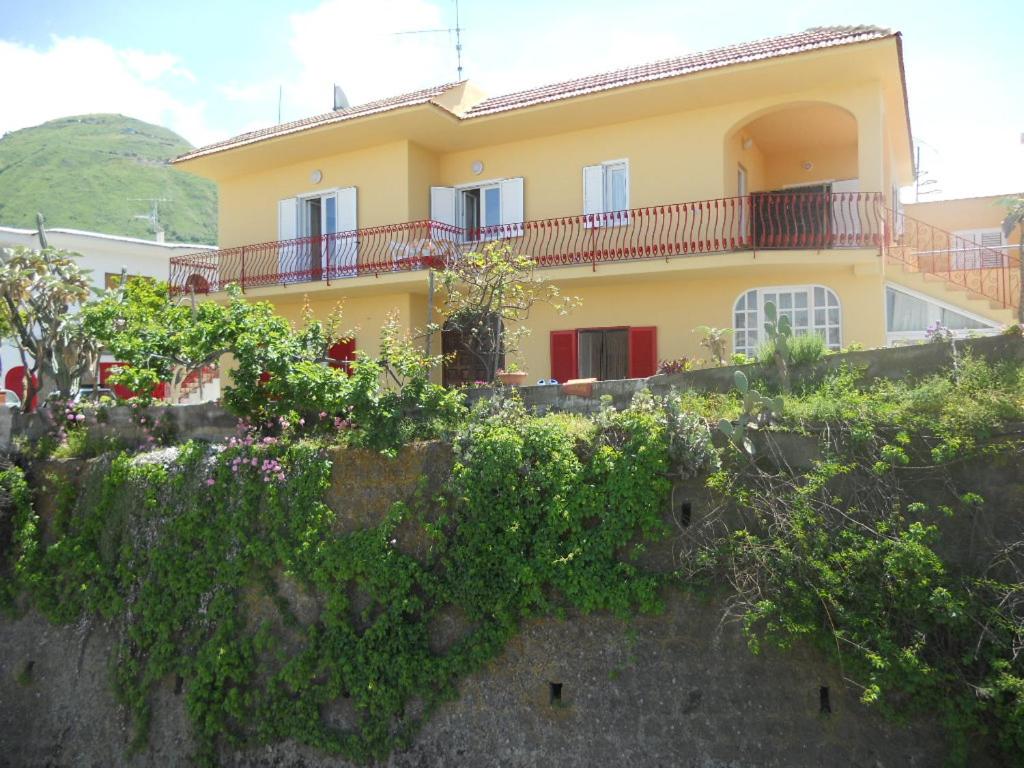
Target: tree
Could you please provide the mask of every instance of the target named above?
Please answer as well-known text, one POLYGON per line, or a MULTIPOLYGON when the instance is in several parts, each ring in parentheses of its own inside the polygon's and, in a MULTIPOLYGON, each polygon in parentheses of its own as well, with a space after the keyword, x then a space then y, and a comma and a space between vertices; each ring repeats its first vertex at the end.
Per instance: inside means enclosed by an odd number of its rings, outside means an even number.
POLYGON ((85 325, 98 337, 109 352, 126 366, 115 379, 136 392, 144 399, 162 382, 169 384, 171 401, 176 403, 182 385, 189 375, 217 362, 222 355, 237 352, 240 347, 258 346, 257 338, 270 347, 293 331, 287 321, 275 315, 270 304, 247 302, 236 288, 229 289, 228 303, 205 301, 193 306, 189 300, 171 298, 165 284, 143 279, 132 279, 123 286, 109 290, 101 298, 84 309, 85 325))
POLYGON ((0 249, 0 331, 16 345, 26 373, 23 395, 23 409, 29 411, 38 392, 47 389, 48 383, 63 398, 71 397, 77 391, 82 375, 93 369, 99 354, 99 345, 76 310, 86 303, 92 294, 88 271, 80 268, 75 254, 46 246, 38 251, 20 247, 0 249))
POLYGON ((1020 227, 1020 236, 1018 252, 1019 284, 1018 311, 1018 321, 1024 324, 1024 195, 1019 195, 1015 197, 1005 198, 1002 202, 1007 208, 1007 213, 1002 223, 1002 230, 1005 237, 1009 238, 1015 228, 1020 227))
POLYGON ((483 250, 471 252, 452 261, 440 274, 440 282, 446 292, 445 327, 461 334, 467 351, 479 360, 488 380, 493 380, 504 355, 518 353, 523 338, 531 332, 524 324, 532 308, 539 303, 547 304, 564 316, 579 304, 579 298, 561 295, 557 287, 536 276, 534 262, 529 256, 515 255, 508 244, 495 240, 484 245, 483 250))

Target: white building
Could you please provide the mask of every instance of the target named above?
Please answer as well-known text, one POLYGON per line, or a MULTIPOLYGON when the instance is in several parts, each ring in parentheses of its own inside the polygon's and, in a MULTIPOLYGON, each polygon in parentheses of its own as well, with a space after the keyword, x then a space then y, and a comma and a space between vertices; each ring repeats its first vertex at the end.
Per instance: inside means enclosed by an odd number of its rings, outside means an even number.
MULTIPOLYGON (((48 246, 80 254, 80 262, 83 268, 91 271, 92 282, 97 289, 104 289, 125 270, 129 276, 145 276, 167 281, 169 273, 169 259, 173 256, 204 250, 215 250, 215 246, 183 243, 172 243, 72 229, 55 228, 44 230, 48 246)), ((17 349, 8 343, 0 346, 0 381, 5 388, 19 393, 24 375, 17 349)), ((24 247, 38 249, 40 245, 37 230, 0 226, 0 247, 24 247)), ((115 362, 112 358, 104 357, 101 366, 115 362)))

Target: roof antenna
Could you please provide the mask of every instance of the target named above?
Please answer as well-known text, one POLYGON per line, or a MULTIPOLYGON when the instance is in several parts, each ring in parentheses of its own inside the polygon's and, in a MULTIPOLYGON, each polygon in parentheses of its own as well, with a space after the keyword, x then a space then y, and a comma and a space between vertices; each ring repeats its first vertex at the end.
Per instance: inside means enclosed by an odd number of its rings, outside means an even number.
POLYGON ((461 32, 466 30, 460 27, 459 14, 459 0, 454 0, 455 12, 455 26, 449 28, 431 29, 413 30, 403 31, 392 33, 395 35, 416 35, 421 34, 444 33, 450 34, 455 32, 455 48, 457 59, 457 80, 463 81, 462 47, 461 38, 461 32))
POLYGON ((154 232, 156 242, 160 243, 164 242, 165 236, 165 231, 159 220, 159 202, 171 202, 171 199, 163 198, 129 198, 130 201, 138 201, 151 203, 151 212, 148 214, 135 215, 133 219, 142 219, 148 221, 154 232))

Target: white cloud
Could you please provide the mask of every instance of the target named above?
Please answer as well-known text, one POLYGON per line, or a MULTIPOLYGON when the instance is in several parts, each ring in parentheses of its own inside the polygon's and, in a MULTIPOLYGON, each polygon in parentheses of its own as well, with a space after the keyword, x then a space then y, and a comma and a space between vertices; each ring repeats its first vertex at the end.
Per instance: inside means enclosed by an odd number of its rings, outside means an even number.
POLYGON ((310 11, 292 15, 289 45, 298 67, 297 76, 283 83, 286 120, 331 110, 334 84, 341 86, 353 105, 455 79, 454 55, 450 47, 439 42, 445 33, 417 34, 394 34, 403 31, 447 28, 448 24, 437 5, 423 0, 379 0, 371 4, 361 0, 328 0, 310 11))
POLYGON ((35 125, 55 118, 86 113, 119 113, 168 127, 195 143, 215 138, 205 122, 205 102, 187 102, 171 93, 174 86, 183 82, 194 82, 195 78, 176 56, 166 53, 152 54, 135 50, 118 50, 98 39, 52 36, 49 49, 39 50, 0 39, 0 71, 8 73, 0 87, 3 108, 0 112, 0 133, 35 125))

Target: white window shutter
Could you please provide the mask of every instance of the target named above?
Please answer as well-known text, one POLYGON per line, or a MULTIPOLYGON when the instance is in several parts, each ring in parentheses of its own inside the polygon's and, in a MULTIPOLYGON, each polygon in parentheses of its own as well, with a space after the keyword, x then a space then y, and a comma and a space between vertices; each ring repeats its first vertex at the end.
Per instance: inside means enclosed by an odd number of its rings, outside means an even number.
POLYGON ((456 200, 455 189, 451 187, 433 186, 431 190, 431 220, 438 223, 455 226, 456 222, 455 204, 456 200))
POLYGON ((583 167, 583 214, 597 214, 604 212, 604 179, 603 166, 599 165, 583 167))
POLYGON ((358 260, 358 250, 357 187, 347 187, 337 190, 337 231, 342 234, 337 239, 334 252, 331 256, 331 272, 337 271, 344 275, 352 275, 357 272, 358 260))
POLYGON ((604 175, 603 166, 599 165, 583 167, 583 212, 585 216, 597 215, 596 219, 586 220, 586 226, 601 226, 601 215, 604 211, 604 175))
POLYGON ((502 237, 520 237, 523 233, 524 209, 524 178, 517 177, 500 181, 500 197, 502 232, 502 237))
MULTIPOLYGON (((298 216, 298 201, 295 197, 278 201, 278 240, 283 241, 289 241, 297 238, 298 216)), ((302 255, 297 252, 297 245, 282 245, 278 246, 279 274, 283 277, 295 272, 300 267, 296 264, 302 255)))
POLYGON ((298 202, 296 198, 287 198, 289 199, 280 200, 278 206, 278 240, 290 240, 297 237, 298 209, 298 202))

